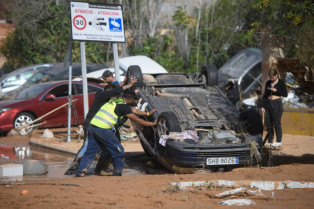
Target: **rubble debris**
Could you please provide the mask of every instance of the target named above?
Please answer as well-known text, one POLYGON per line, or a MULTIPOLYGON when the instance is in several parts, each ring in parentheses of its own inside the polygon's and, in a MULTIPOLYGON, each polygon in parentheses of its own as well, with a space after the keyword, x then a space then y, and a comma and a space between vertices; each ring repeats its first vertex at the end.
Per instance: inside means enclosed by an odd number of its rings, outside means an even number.
POLYGON ((5 177, 22 176, 23 174, 23 165, 21 164, 4 164, 0 165, 0 177, 5 177))
POLYGON ((43 137, 46 138, 54 138, 54 136, 53 132, 46 128, 44 132, 43 133, 43 137))
POLYGON ((234 205, 238 206, 249 205, 253 205, 257 204, 253 201, 248 199, 234 199, 230 200, 225 200, 220 202, 220 204, 225 205, 234 205))
POLYGON ((210 186, 228 188, 243 187, 247 187, 256 188, 267 191, 276 190, 288 189, 303 188, 314 188, 314 182, 306 182, 284 181, 235 181, 221 180, 217 180, 215 181, 205 181, 183 182, 174 182, 170 184, 173 185, 177 185, 180 190, 184 190, 188 187, 210 186))
POLYGON ((215 195, 216 198, 224 198, 230 196, 258 196, 263 197, 267 199, 269 198, 273 198, 274 197, 274 193, 273 191, 270 197, 269 195, 269 197, 262 193, 261 189, 255 190, 250 190, 244 187, 240 187, 235 189, 226 191, 215 195))

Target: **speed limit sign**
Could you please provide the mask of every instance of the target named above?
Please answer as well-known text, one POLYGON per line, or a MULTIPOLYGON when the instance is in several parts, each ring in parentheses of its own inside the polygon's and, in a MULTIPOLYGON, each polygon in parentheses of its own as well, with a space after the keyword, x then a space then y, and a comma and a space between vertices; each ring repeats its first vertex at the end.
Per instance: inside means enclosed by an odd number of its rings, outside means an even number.
POLYGON ((85 29, 86 25, 86 20, 83 16, 79 15, 78 15, 76 16, 75 16, 73 20, 73 24, 76 29, 81 30, 85 29))

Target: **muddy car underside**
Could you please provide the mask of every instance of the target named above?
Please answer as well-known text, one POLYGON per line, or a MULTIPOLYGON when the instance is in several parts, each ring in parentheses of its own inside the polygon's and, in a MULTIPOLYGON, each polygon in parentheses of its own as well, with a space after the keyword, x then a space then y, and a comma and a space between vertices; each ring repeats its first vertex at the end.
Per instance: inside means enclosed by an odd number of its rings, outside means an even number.
POLYGON ((164 166, 170 170, 177 173, 192 173, 200 169, 211 171, 221 168, 228 169, 235 167, 257 164, 261 159, 261 135, 256 133, 250 134, 247 130, 248 120, 239 121, 239 117, 240 113, 216 86, 206 86, 206 76, 198 74, 170 73, 172 74, 143 75, 143 86, 138 93, 141 103, 146 106, 146 110, 156 109, 157 111, 153 116, 147 117, 143 117, 143 119, 152 121, 158 117, 158 122, 157 127, 146 127, 133 124, 139 137, 145 152, 153 156, 164 166), (181 137, 183 133, 194 133, 196 137, 181 137), (161 143, 164 136, 168 136, 165 142, 161 143))

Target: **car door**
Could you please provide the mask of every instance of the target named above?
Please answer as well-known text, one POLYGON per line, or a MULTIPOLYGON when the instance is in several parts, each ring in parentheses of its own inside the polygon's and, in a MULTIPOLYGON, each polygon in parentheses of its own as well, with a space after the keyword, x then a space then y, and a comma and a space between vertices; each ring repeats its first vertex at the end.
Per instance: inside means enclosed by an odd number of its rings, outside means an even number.
POLYGON ((41 102, 40 108, 46 113, 53 111, 52 113, 45 117, 44 121, 48 122, 43 126, 48 127, 66 126, 68 122, 68 105, 64 104, 68 103, 68 84, 61 84, 56 86, 47 92, 41 102), (50 100, 43 99, 48 95, 54 95, 54 99, 50 100), (65 105, 62 108, 58 108, 63 105, 65 105))

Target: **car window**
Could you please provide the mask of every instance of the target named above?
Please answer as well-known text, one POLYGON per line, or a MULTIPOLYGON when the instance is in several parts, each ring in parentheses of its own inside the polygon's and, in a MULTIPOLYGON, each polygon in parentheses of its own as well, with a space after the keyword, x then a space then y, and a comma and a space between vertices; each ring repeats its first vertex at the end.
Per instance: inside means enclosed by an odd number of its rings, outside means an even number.
MULTIPOLYGON (((69 91, 68 86, 68 84, 65 84, 57 86, 48 92, 48 94, 54 94, 57 98, 62 97, 67 97, 69 92, 67 91, 69 91)), ((72 89, 72 93, 73 95, 73 91, 72 89)))
POLYGON ((26 80, 31 77, 34 73, 35 72, 25 72, 24 75, 24 79, 26 80))
MULTIPOLYGON (((75 94, 77 95, 79 94, 83 94, 83 86, 80 82, 79 84, 74 84, 76 90, 75 94)), ((103 89, 101 89, 98 87, 92 85, 88 85, 88 93, 90 93, 102 90, 103 89)))
POLYGON ((43 70, 48 68, 48 66, 40 66, 42 67, 37 67, 36 70, 43 70))
POLYGON ((254 94, 256 90, 256 89, 261 87, 261 73, 262 75, 261 68, 261 64, 259 63, 246 74, 243 78, 241 83, 241 87, 243 94, 249 95, 250 94, 254 94))
POLYGON ((52 80, 52 76, 48 74, 42 73, 37 72, 39 73, 34 73, 27 81, 25 84, 25 86, 29 86, 40 83, 47 82, 52 80))
POLYGON ((18 75, 13 75, 9 76, 5 79, 4 80, 2 83, 4 84, 3 87, 8 87, 17 85, 20 80, 20 74, 16 74, 18 75))
POLYGON ((53 85, 51 84, 43 84, 41 85, 35 85, 31 87, 30 87, 18 92, 15 98, 17 100, 22 100, 31 99, 35 98, 41 94, 47 89, 51 86, 53 85))

